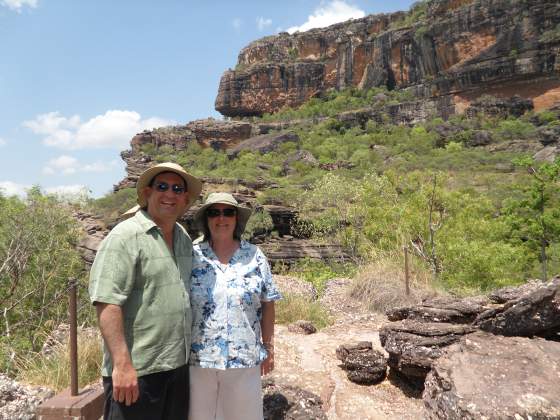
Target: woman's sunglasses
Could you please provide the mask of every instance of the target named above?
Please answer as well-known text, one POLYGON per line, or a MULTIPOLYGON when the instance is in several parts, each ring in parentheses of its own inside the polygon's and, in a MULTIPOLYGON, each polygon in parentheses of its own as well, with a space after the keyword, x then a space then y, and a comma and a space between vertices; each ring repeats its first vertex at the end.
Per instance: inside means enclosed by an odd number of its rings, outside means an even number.
POLYGON ((226 208, 222 210, 218 209, 211 208, 206 210, 206 216, 210 218, 220 217, 218 216, 222 215, 225 217, 232 217, 236 215, 237 211, 235 208, 226 208))
MULTIPOLYGON (((159 192, 163 192, 167 191, 170 187, 169 183, 163 182, 156 182, 154 186, 152 187, 154 188, 159 192)), ((183 194, 186 190, 184 186, 177 184, 173 184, 172 186, 171 184, 171 189, 174 193, 178 195, 183 194)))

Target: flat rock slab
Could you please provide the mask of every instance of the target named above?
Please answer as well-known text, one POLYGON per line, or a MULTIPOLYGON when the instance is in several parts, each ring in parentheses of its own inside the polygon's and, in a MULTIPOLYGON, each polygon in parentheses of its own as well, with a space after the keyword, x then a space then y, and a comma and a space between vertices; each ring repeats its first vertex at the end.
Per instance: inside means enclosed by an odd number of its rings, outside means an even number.
POLYGON ((508 336, 545 336, 555 335, 560 329, 560 278, 556 278, 550 282, 542 285, 516 299, 508 301, 500 308, 490 310, 482 313, 474 323, 482 330, 496 334, 508 336))
POLYGON ((433 364, 432 369, 426 380, 423 396, 426 409, 426 419, 560 419, 560 343, 541 339, 497 336, 483 332, 477 332, 467 336, 448 348, 444 355, 433 364))
POLYGON ((421 322, 409 319, 386 324, 382 327, 379 333, 381 343, 389 355, 388 363, 391 368, 415 382, 423 382, 433 363, 443 354, 444 348, 456 342, 464 335, 473 332, 474 328, 468 325, 457 324, 421 322))
POLYGON ((413 306, 408 306, 391 309, 386 314, 390 321, 396 321, 406 319, 413 319, 430 322, 438 322, 464 324, 473 322, 477 316, 489 308, 485 305, 488 299, 480 298, 468 298, 462 299, 451 297, 441 297, 423 300, 421 304, 413 306))

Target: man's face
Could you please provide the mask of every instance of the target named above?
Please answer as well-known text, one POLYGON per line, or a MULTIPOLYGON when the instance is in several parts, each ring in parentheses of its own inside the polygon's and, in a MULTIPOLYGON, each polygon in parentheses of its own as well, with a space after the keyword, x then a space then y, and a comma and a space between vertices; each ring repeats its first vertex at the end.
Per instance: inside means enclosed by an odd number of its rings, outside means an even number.
POLYGON ((151 186, 145 187, 144 194, 148 203, 148 214, 157 222, 158 220, 165 221, 175 221, 184 214, 188 203, 188 196, 185 182, 182 177, 174 173, 167 172, 157 175, 154 179, 151 186), (177 191, 182 189, 182 192, 177 191))

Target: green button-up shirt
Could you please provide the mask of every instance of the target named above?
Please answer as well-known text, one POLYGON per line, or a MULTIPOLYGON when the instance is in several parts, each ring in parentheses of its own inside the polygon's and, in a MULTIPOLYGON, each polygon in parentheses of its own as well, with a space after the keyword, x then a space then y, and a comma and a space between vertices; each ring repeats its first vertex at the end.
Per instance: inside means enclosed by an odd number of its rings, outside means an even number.
MULTIPOLYGON (((169 249, 159 228, 145 211, 138 211, 135 216, 118 224, 103 241, 98 251, 90 273, 89 293, 91 302, 102 302, 121 306, 123 311, 125 339, 138 376, 175 369, 187 363, 191 340, 191 329, 192 319, 189 296, 190 280, 192 265, 192 242, 183 227, 175 224, 173 254, 169 249)), ((110 354, 105 345, 102 376, 112 376, 112 367, 110 354)))

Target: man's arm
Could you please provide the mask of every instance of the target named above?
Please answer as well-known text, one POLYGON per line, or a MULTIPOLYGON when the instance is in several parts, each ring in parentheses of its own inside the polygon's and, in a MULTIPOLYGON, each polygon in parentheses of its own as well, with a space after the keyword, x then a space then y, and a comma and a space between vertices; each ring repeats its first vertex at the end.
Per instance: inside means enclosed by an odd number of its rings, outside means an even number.
POLYGON ((266 375, 274 369, 274 329, 275 311, 274 300, 269 302, 262 302, 262 309, 261 330, 263 343, 268 353, 268 356, 261 365, 261 375, 266 375))
POLYGON ((110 353, 113 366, 112 376, 113 388, 113 399, 128 406, 137 401, 139 394, 139 390, 136 371, 133 366, 124 335, 124 327, 122 309, 119 305, 96 302, 96 307, 100 329, 106 345, 110 353))

